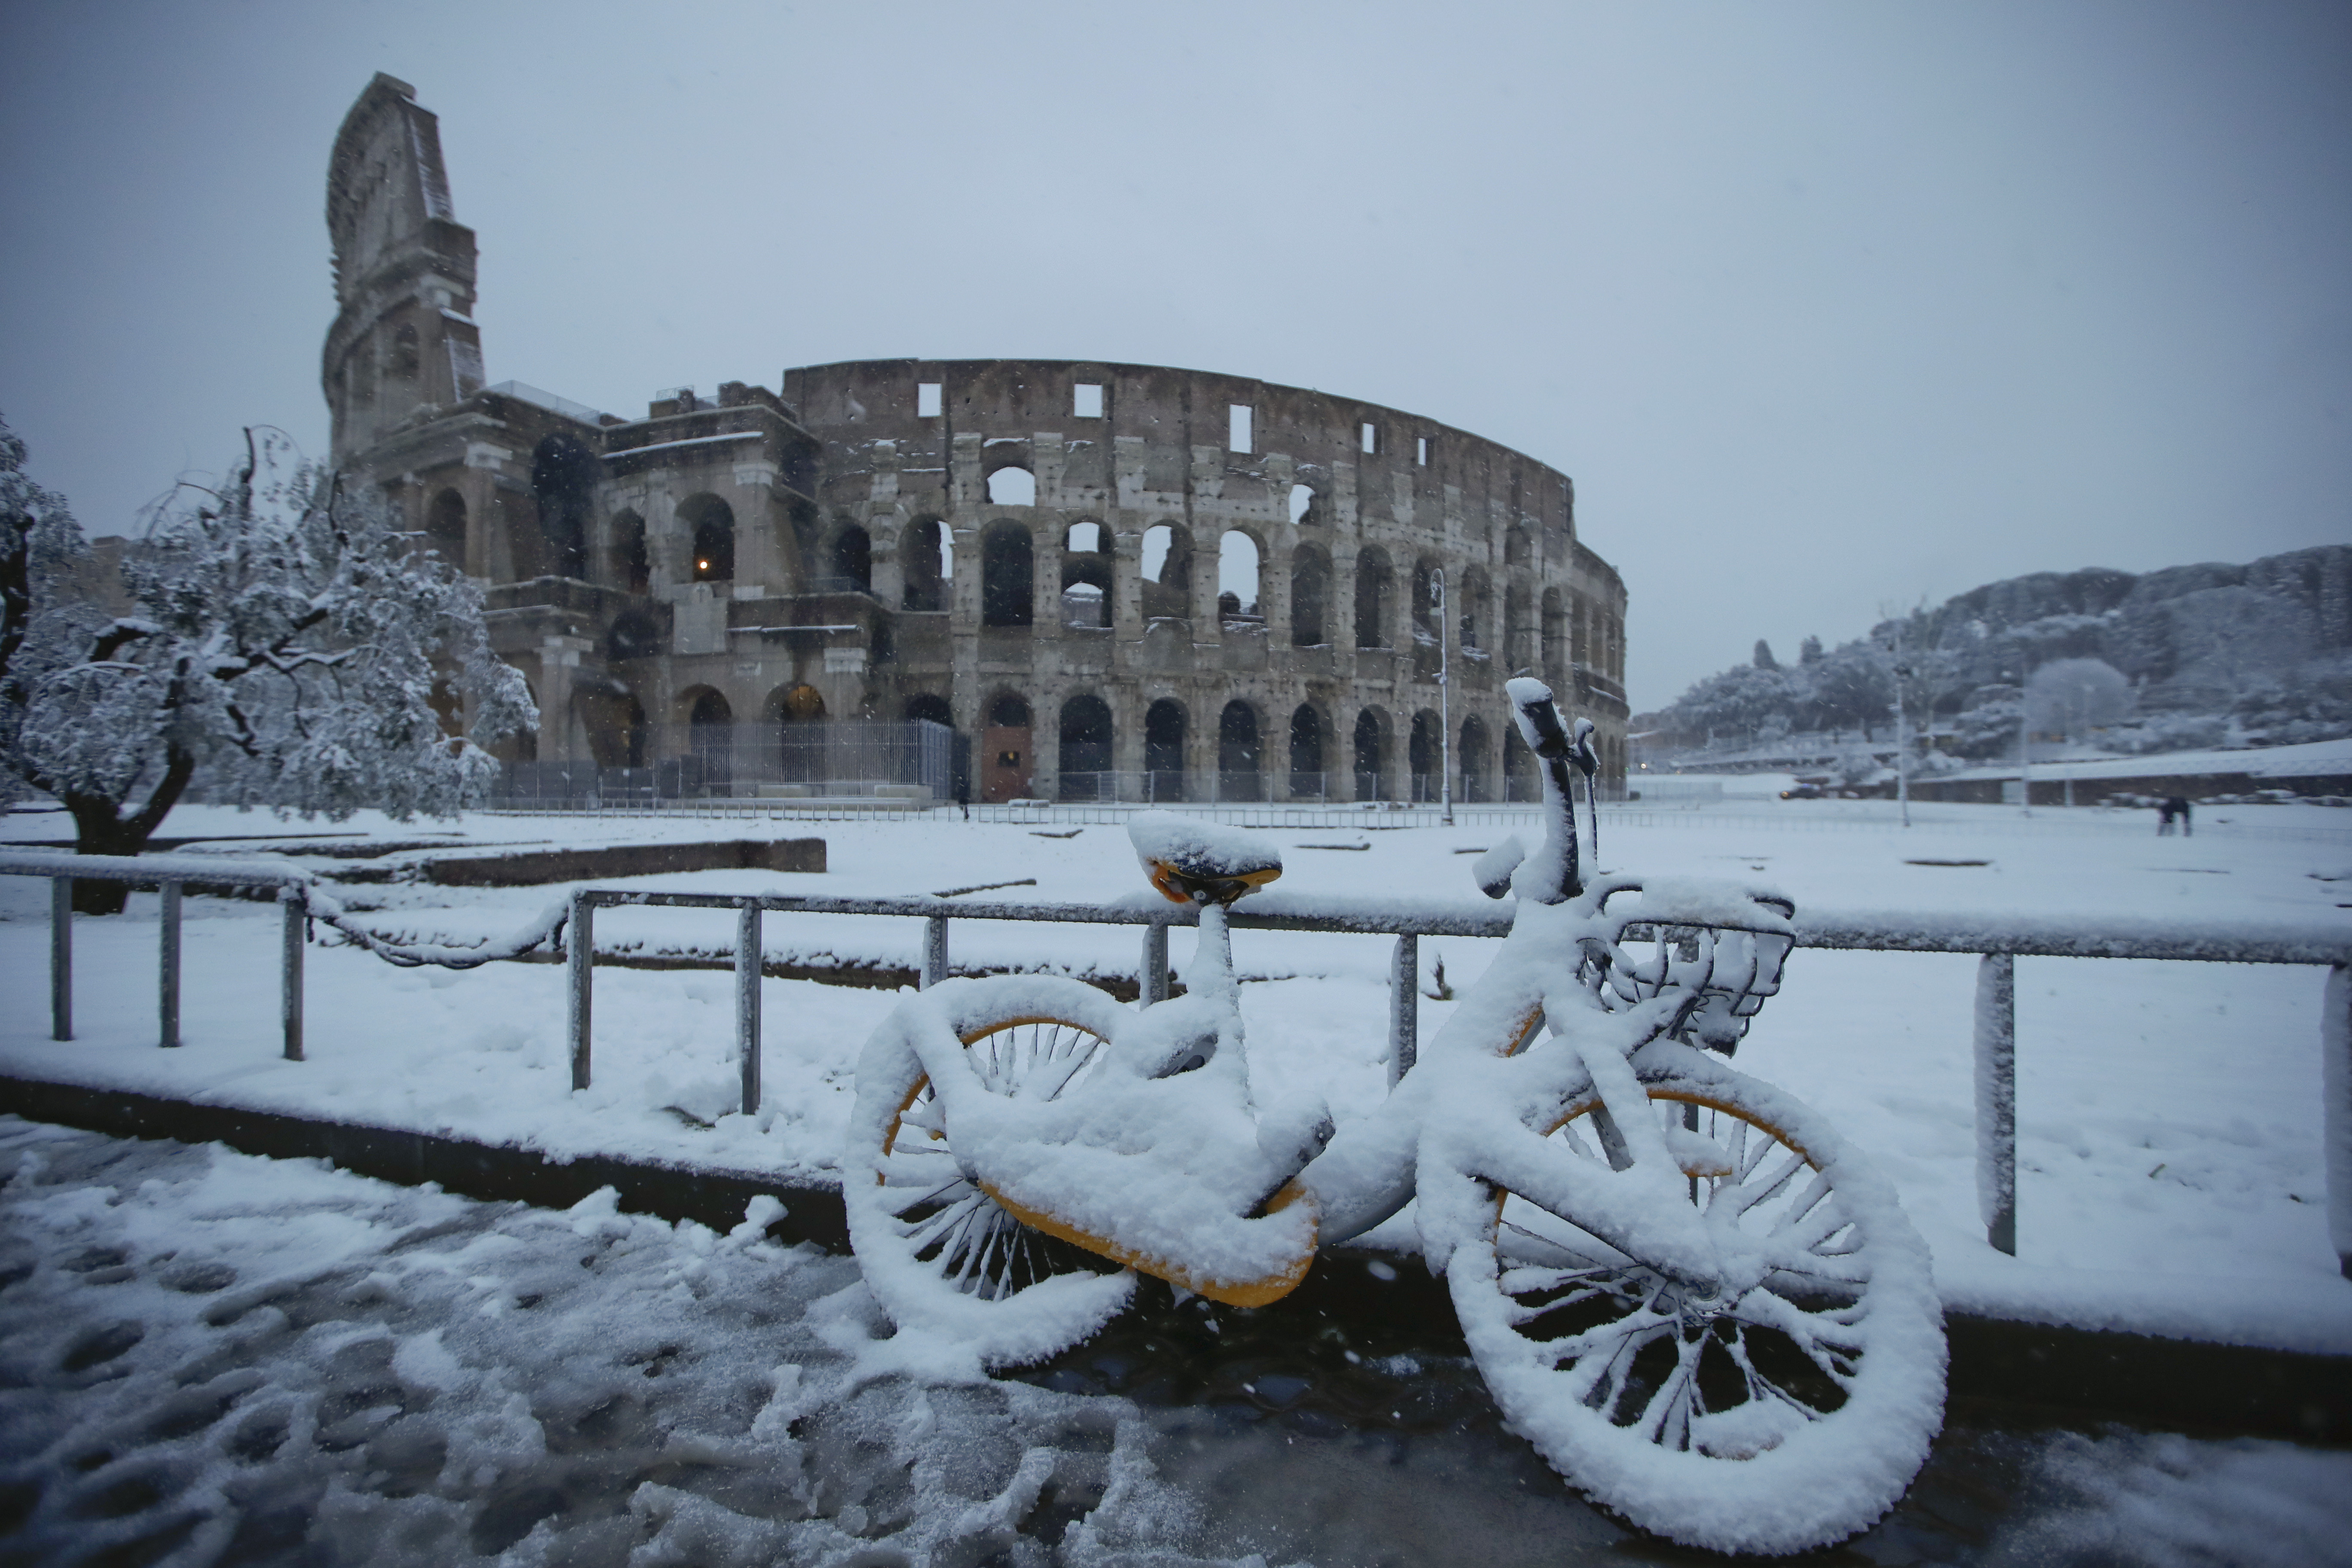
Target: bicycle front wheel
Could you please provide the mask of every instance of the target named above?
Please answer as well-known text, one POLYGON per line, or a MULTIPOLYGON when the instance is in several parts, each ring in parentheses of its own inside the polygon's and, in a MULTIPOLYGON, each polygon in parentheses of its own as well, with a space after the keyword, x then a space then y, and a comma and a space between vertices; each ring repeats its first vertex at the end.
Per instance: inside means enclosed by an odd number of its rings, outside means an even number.
POLYGON ((991 1092, 1047 1100, 1080 1093, 1126 1012, 1095 988, 1069 980, 1009 976, 952 982, 897 1012, 870 1040, 860 1061, 849 1148, 842 1166, 852 1246, 870 1290, 898 1329, 938 1333, 971 1348, 986 1366, 1039 1362, 1092 1335, 1132 1299, 1133 1273, 1021 1222, 979 1188, 959 1161, 924 1059, 968 1073, 991 1092))
MULTIPOLYGON (((1754 1287, 1702 1300, 1637 1254, 1611 1245, 1563 1215, 1488 1183, 1483 1230, 1454 1253, 1448 1279, 1467 1342, 1507 1421, 1587 1495, 1644 1530, 1711 1551, 1783 1553, 1839 1542, 1874 1522, 1911 1484, 1941 1423, 1946 1350, 1927 1251, 1884 1179, 1800 1101, 1685 1047, 1642 1078, 1693 1202, 1722 1245, 1762 1258, 1766 1270, 1754 1287)), ((1565 1105, 1547 1138, 1553 1158, 1607 1163, 1623 1146, 1592 1093, 1565 1105)))

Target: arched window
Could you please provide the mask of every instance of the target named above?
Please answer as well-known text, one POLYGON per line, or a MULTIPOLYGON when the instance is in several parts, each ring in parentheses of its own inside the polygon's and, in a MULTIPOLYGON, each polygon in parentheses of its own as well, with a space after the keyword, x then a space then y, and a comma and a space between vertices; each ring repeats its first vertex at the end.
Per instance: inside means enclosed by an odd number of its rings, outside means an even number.
POLYGON ((419 374, 421 360, 419 334, 414 324, 404 322, 396 330, 387 372, 392 377, 404 380, 414 380, 419 374))
POLYGON ((994 527, 985 535, 982 549, 982 620, 985 626, 1025 626, 1033 624, 1033 545, 1027 530, 1016 524, 1005 523, 994 527))
POLYGON ((730 507, 721 499, 706 491, 688 498, 677 508, 680 528, 688 533, 691 544, 690 580, 696 582, 729 582, 735 576, 735 522, 730 507))
POLYGON ((1289 519, 1294 525, 1313 525, 1324 521, 1318 510, 1318 499, 1317 491, 1311 487, 1302 483, 1290 487, 1288 500, 1289 519))
POLYGON ((862 526, 853 523, 841 528, 833 540, 830 565, 832 581, 826 585, 833 591, 871 593, 871 543, 867 531, 862 526))
POLYGON ((936 694, 923 693, 908 698, 905 703, 904 715, 908 721, 926 721, 953 729, 952 710, 946 699, 936 694))
POLYGON ((542 439, 534 450, 531 485, 544 552, 543 569, 552 574, 582 580, 587 576, 587 530, 596 486, 602 478, 600 458, 575 437, 560 431, 542 439))
POLYGON ((1330 571, 1328 556, 1318 545, 1303 545, 1295 554, 1291 583, 1291 640, 1295 647, 1326 647, 1329 641, 1326 626, 1330 571))
POLYGON ((460 573, 467 567, 467 511, 464 498, 454 489, 445 489, 436 495, 428 510, 425 544, 460 573))
POLYGON ((1178 526, 1160 522, 1145 530, 1139 561, 1143 615, 1147 618, 1189 618, 1191 612, 1191 542, 1189 532, 1178 526))
POLYGON ((1033 722, 1030 705, 1017 693, 1001 692, 992 699, 986 710, 985 722, 991 727, 1027 729, 1033 722))
POLYGON ((1460 798, 1468 804, 1489 800, 1488 780, 1487 733, 1484 721, 1473 716, 1465 720, 1461 727, 1458 763, 1461 779, 1460 798))
POLYGON ((656 655, 661 651, 658 624, 642 605, 625 610, 616 616, 604 640, 607 661, 615 663, 656 655))
POLYGON ((1236 699, 1227 703, 1220 715, 1218 799, 1227 801, 1255 801, 1262 798, 1260 731, 1255 712, 1247 703, 1236 699))
POLYGON ((988 498, 990 504, 1007 506, 1034 506, 1035 502, 1035 479, 1026 468, 1007 466, 997 469, 987 476, 988 498))
POLYGON ((1240 530, 1229 530, 1221 538, 1219 554, 1219 604, 1221 616, 1229 622, 1238 623, 1236 627, 1264 622, 1260 607, 1260 552, 1256 540, 1240 530))
POLYGON ((1559 589, 1548 587, 1541 597, 1541 655, 1545 679, 1555 686, 1566 681, 1568 658, 1566 619, 1559 589))
POLYGON ((1410 610, 1416 641, 1433 644, 1437 641, 1438 564, 1426 557, 1416 562, 1413 572, 1410 610))
POLYGON ((1355 646, 1360 648, 1377 649, 1388 647, 1389 600, 1391 585, 1391 573, 1387 555, 1376 546, 1361 551, 1357 558, 1354 613, 1355 646))
POLYGON ((1289 795, 1295 799, 1320 799, 1326 794, 1324 726, 1321 717, 1311 705, 1302 704, 1294 711, 1289 722, 1289 795))
POLYGON ((1066 800, 1116 799, 1113 752, 1112 717, 1108 704, 1098 696, 1085 694, 1069 699, 1063 706, 1060 721, 1060 798, 1066 800))
POLYGON ((1183 707, 1174 700, 1163 698, 1154 701, 1147 710, 1144 721, 1144 763, 1147 773, 1147 799, 1155 802, 1180 802, 1185 799, 1185 742, 1186 721, 1183 707))
POLYGON ((780 782, 824 786, 833 778, 830 726, 820 723, 828 716, 823 696, 812 686, 801 684, 772 692, 767 700, 767 717, 774 727, 773 742, 780 782))
POLYGON ((646 594, 650 585, 650 569, 643 519, 634 510, 625 510, 614 516, 610 527, 610 543, 607 554, 607 580, 611 584, 632 594, 646 594))
POLYGON ((1439 716, 1426 709, 1413 715, 1409 739, 1408 760, 1411 780, 1409 797, 1417 802, 1435 801, 1441 797, 1441 773, 1444 764, 1443 741, 1439 716))
POLYGON ((1485 574, 1475 567, 1465 572, 1454 595, 1459 615, 1460 646, 1465 650, 1484 649, 1488 630, 1488 590, 1485 574))
POLYGON ((948 595, 953 577, 951 533, 945 524, 937 519, 925 518, 915 521, 902 532, 899 547, 903 588, 903 607, 909 611, 938 612, 948 608, 948 595))
POLYGON ((1385 788, 1385 735, 1381 715, 1375 710, 1366 709, 1360 712, 1354 727, 1353 739, 1355 785, 1355 799, 1361 801, 1388 799, 1385 788))
POLYGON ((1062 572, 1063 624, 1081 627, 1103 627, 1111 625, 1112 551, 1110 532, 1097 521, 1083 521, 1069 526, 1065 535, 1062 572))

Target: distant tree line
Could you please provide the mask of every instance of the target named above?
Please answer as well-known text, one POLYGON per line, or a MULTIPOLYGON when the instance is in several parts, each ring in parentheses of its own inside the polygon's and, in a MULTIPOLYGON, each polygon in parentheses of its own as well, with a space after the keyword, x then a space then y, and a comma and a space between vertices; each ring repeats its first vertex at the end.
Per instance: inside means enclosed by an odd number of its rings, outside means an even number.
POLYGON ((2212 563, 2137 575, 2100 569, 2013 578, 1884 618, 1865 636, 1826 649, 1819 637, 1805 637, 1794 664, 1783 665, 1761 639, 1748 662, 1700 680, 1665 710, 1635 717, 1655 752, 1748 750, 1801 736, 1867 744, 1891 738, 1898 699, 1923 748, 1959 761, 2014 755, 2021 727, 2128 752, 2200 746, 2282 744, 2352 735, 2352 546, 2324 546, 2236 566, 2212 563))

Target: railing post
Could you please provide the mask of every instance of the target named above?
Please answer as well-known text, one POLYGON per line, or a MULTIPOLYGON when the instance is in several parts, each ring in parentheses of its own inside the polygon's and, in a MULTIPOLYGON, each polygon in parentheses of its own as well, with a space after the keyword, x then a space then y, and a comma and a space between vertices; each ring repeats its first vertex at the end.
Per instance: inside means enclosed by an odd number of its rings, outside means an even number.
POLYGON ((304 1040, 303 990, 304 945, 308 913, 306 889, 298 883, 281 888, 282 930, 281 1021, 284 1059, 298 1061, 305 1059, 304 1040))
POLYGON ((1145 927, 1139 990, 1142 1003, 1147 1006, 1167 1000, 1170 993, 1169 973, 1169 927, 1165 921, 1156 921, 1145 927))
POLYGON ((72 1039, 71 969, 73 879, 68 876, 52 879, 50 974, 51 985, 52 1038, 59 1042, 72 1039))
POLYGON ((750 1116, 759 1110, 761 1098, 761 910, 756 898, 747 899, 739 910, 736 961, 736 1005, 737 1043, 740 1084, 740 1110, 750 1116))
POLYGON ((2016 1173, 2014 1037, 2014 955, 1994 952, 1980 958, 1975 1001, 1974 1037, 1977 1180, 1980 1214, 1990 1247, 2011 1257, 2016 1255, 2016 1173))
POLYGON ((568 921, 567 942, 568 1040, 572 1072, 572 1088, 576 1091, 589 1088, 591 1080, 591 1028, 593 933, 593 906, 585 889, 573 892, 568 921))
POLYGON ((949 977, 949 916, 930 916, 926 919, 924 951, 920 988, 928 989, 949 977))
POLYGON ((2324 991, 2322 1056, 2323 1089, 2323 1130, 2328 1198, 2328 1222, 2331 1239, 2339 1258, 2339 1272, 2352 1279, 2352 966, 2332 965, 2324 991))
POLYGON ((159 933, 159 1046, 174 1048, 180 1045, 180 994, 183 884, 175 880, 166 880, 161 884, 161 913, 159 933))
POLYGON ((1413 1067, 1417 1058, 1418 961, 1416 934, 1402 934, 1398 937, 1391 962, 1390 982, 1391 1000, 1389 1082, 1393 1088, 1413 1067))

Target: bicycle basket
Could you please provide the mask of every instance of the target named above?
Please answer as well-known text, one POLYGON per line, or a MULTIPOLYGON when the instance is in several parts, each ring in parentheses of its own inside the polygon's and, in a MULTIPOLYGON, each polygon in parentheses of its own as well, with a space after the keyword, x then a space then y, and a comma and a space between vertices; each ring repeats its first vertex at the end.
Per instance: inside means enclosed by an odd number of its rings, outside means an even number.
POLYGON ((1598 929, 1580 937, 1579 976, 1605 1011, 1614 1013, 1673 992, 1689 999, 1666 1033, 1676 1039, 1731 1055, 1766 998, 1777 993, 1794 936, 1789 923, 1794 904, 1776 895, 1720 884, 1657 884, 1645 890, 1639 883, 1621 882, 1601 896, 1598 929), (1612 910, 1608 906, 1625 892, 1640 896, 1612 910))

